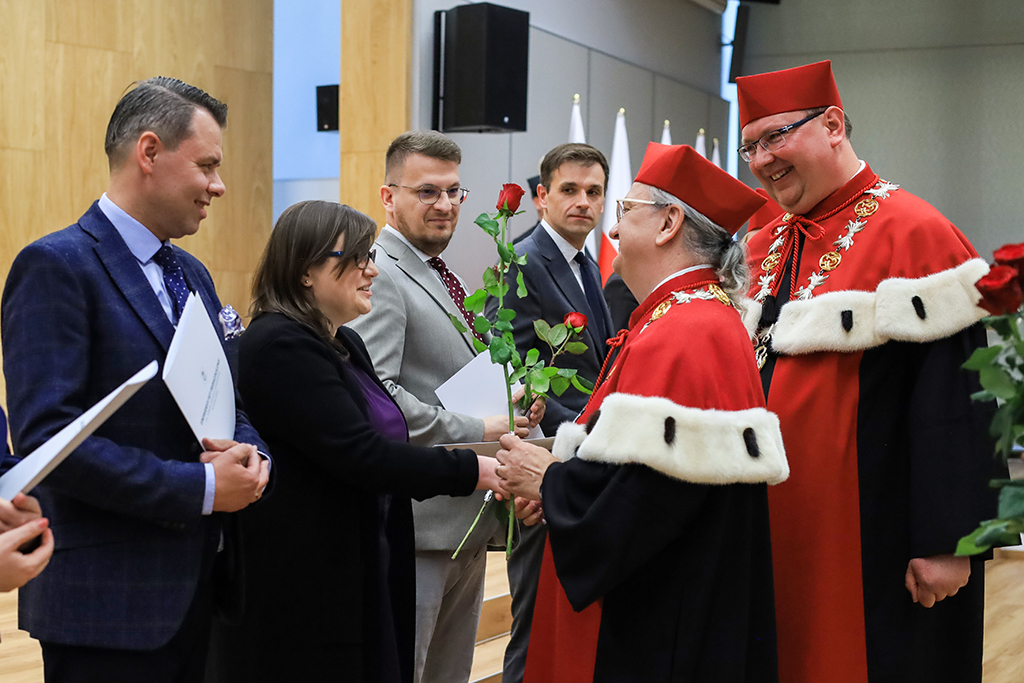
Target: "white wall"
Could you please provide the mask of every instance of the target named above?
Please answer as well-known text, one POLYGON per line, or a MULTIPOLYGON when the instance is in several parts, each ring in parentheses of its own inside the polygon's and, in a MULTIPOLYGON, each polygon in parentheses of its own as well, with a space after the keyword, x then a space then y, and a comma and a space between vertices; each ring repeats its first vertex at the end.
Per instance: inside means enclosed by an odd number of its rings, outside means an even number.
MULTIPOLYGON (((1021 218, 1024 213, 1024 175, 1020 172, 1024 130, 1024 4, 1018 0, 908 0, 897 4, 888 0, 787 0, 777 6, 751 6, 746 73, 770 71, 831 58, 843 103, 854 124, 853 147, 880 175, 929 201, 947 216, 970 238, 981 255, 990 259, 992 250, 1006 242, 1024 240, 1021 218)), ((756 183, 741 163, 741 180, 756 183)))
MULTIPOLYGON (((450 135, 462 148, 461 182, 471 190, 460 217, 460 226, 445 255, 446 261, 475 287, 483 270, 497 258, 491 240, 471 222, 479 213, 492 210, 502 183, 515 182, 526 188, 526 178, 538 174, 538 162, 550 148, 567 141, 573 95, 579 93, 587 141, 610 156, 615 117, 620 107, 625 107, 632 169, 638 169, 648 142, 659 140, 664 119, 672 121, 673 141, 692 144, 700 127, 723 139, 727 138, 728 106, 719 96, 721 15, 684 0, 591 0, 585 3, 566 0, 501 0, 499 4, 530 12, 530 30, 527 132, 518 133, 463 133, 450 135)), ((414 6, 414 32, 412 125, 428 129, 431 124, 434 12, 462 4, 455 0, 416 0, 414 6)), ((512 220, 513 233, 521 232, 535 222, 531 211, 512 220)))

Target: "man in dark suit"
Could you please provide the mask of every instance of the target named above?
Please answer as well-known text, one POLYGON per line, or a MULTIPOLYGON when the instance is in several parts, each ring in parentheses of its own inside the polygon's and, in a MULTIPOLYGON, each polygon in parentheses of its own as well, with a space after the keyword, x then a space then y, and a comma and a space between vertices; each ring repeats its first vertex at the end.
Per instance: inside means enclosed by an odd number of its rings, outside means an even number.
MULTIPOLYGON (((602 213, 608 176, 608 164, 602 153, 589 144, 567 143, 551 149, 541 162, 541 182, 537 190, 544 212, 539 228, 517 245, 517 252, 528 254, 527 262, 521 269, 529 296, 519 299, 513 286, 504 299, 506 307, 518 313, 512 322, 517 349, 523 354, 535 347, 546 364, 551 361, 551 350, 536 337, 533 320, 543 319, 552 325, 563 322, 566 313, 579 312, 587 316, 588 324, 581 337, 588 350, 582 355, 563 354, 555 361, 558 367, 575 368, 581 376, 594 382, 607 352, 606 340, 615 333, 608 307, 604 299, 597 265, 583 250, 586 238, 597 225, 602 213)), ((513 615, 512 637, 505 655, 503 681, 518 683, 522 678, 545 537, 544 526, 525 527, 522 536, 508 563, 513 615)), ((553 435, 562 422, 573 421, 586 404, 588 397, 571 386, 561 397, 549 398, 541 426, 546 434, 553 435)), ((493 319, 497 306, 496 299, 488 302, 487 315, 493 319)))
MULTIPOLYGON (((56 548, 48 570, 21 590, 19 624, 41 642, 47 682, 110 681, 201 682, 214 603, 222 596, 221 582, 213 580, 230 555, 232 539, 226 515, 257 501, 268 481, 268 465, 256 452, 262 443, 241 412, 236 415, 235 440, 198 443, 163 381, 154 378, 35 489, 53 527, 56 548)), ((169 242, 197 231, 211 201, 225 192, 218 171, 227 107, 197 88, 171 78, 152 78, 122 96, 109 122, 105 144, 110 170, 109 190, 73 225, 30 244, 15 259, 3 294, 2 331, 12 438, 15 452, 27 454, 150 361, 163 361, 189 289, 199 295, 217 330, 221 307, 210 275, 199 261, 169 242)))

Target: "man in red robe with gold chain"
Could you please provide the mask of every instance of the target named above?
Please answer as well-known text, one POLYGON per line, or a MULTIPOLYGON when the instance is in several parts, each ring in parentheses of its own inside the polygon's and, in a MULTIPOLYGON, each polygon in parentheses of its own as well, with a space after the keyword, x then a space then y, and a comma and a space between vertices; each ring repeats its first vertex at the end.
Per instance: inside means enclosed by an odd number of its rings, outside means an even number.
POLYGON ((629 330, 611 342, 621 348, 578 421, 560 426, 552 454, 510 436, 503 436, 498 473, 510 494, 542 501, 548 532, 524 677, 525 683, 776 683, 777 671, 766 485, 784 480, 788 471, 776 417, 766 410, 750 342, 737 308, 747 280, 744 253, 731 236, 765 200, 688 147, 651 144, 627 197, 618 201, 619 221, 612 232, 620 247, 613 267, 641 303, 631 317, 629 330))
POLYGON ((975 282, 989 270, 962 233, 929 204, 879 176, 856 155, 829 61, 737 79, 742 137, 741 156, 772 198, 786 211, 749 241, 756 352, 768 408, 778 414, 792 471, 789 481, 769 492, 778 627, 780 680, 784 683, 972 682, 981 680, 984 565, 953 555, 958 538, 995 513, 995 497, 985 483, 997 473, 987 432, 992 406, 972 402, 969 395, 978 389, 976 375, 959 367, 984 340, 975 282))

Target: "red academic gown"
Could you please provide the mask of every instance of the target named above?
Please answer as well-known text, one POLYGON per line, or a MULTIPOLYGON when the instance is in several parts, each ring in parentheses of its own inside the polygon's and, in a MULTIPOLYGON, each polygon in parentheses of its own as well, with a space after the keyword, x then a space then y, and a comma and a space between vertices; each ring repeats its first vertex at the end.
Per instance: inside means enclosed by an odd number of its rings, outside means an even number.
POLYGON ((542 488, 548 533, 524 678, 526 683, 641 682, 773 682, 777 680, 766 482, 784 478, 785 461, 776 419, 765 408, 748 336, 735 309, 711 294, 718 282, 710 268, 675 277, 657 289, 633 314, 627 339, 607 377, 594 394, 579 423, 561 426, 554 449, 556 456, 577 455, 547 469, 542 488))
POLYGON ((969 395, 979 389, 975 375, 959 368, 975 347, 985 344, 973 283, 988 270, 965 237, 930 204, 882 180, 867 167, 806 215, 812 222, 784 214, 749 242, 753 297, 764 304, 759 329, 762 347, 771 329, 762 376, 769 410, 778 414, 792 472, 790 479, 769 492, 778 627, 780 680, 784 683, 858 683, 887 681, 980 682, 984 567, 975 565, 968 586, 930 610, 914 604, 903 583, 909 559, 954 552, 958 538, 995 513, 995 498, 986 481, 996 474, 987 430, 992 406, 971 402, 969 395))

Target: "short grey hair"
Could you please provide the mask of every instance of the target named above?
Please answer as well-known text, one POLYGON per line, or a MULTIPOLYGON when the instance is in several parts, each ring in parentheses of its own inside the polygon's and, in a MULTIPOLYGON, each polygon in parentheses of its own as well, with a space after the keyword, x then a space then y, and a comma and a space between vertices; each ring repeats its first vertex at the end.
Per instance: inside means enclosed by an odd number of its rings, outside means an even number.
POLYGON ((136 87, 124 94, 115 107, 107 127, 104 146, 110 168, 118 167, 127 156, 128 149, 146 132, 154 132, 168 150, 176 150, 181 143, 192 134, 192 122, 196 109, 206 110, 223 129, 227 122, 227 106, 199 88, 171 77, 155 77, 136 83, 136 87))
POLYGON ((745 294, 749 279, 749 271, 746 261, 744 249, 726 230, 672 194, 653 186, 641 184, 648 189, 650 199, 660 206, 678 205, 683 209, 684 219, 682 238, 685 249, 713 267, 722 283, 723 287, 735 304, 739 303, 741 297, 745 294))

